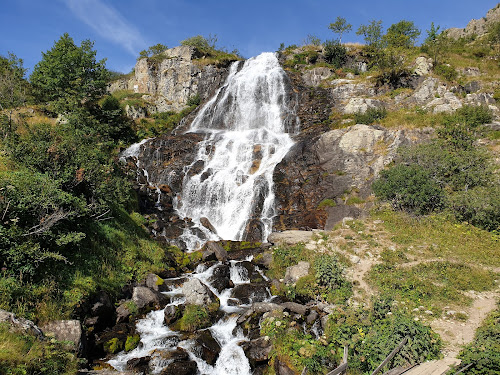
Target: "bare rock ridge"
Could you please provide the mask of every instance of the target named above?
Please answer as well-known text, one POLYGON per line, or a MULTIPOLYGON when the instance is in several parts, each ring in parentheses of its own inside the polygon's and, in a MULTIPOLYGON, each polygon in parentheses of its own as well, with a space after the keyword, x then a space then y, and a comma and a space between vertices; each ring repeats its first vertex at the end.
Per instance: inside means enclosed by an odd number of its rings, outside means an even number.
POLYGON ((142 58, 137 61, 132 76, 120 79, 111 83, 108 91, 128 90, 138 93, 143 93, 143 99, 149 103, 147 110, 151 113, 173 111, 177 112, 185 108, 190 98, 197 95, 203 100, 208 99, 224 81, 228 73, 228 65, 203 64, 200 59, 204 55, 197 49, 190 46, 180 46, 166 50, 162 54, 163 56, 158 55, 151 58, 142 58))
POLYGON ((494 24, 500 21, 500 3, 494 8, 487 12, 486 16, 479 19, 473 19, 469 22, 465 28, 451 28, 446 30, 448 36, 455 39, 470 37, 474 35, 477 36, 481 36, 488 32, 488 29, 494 24))

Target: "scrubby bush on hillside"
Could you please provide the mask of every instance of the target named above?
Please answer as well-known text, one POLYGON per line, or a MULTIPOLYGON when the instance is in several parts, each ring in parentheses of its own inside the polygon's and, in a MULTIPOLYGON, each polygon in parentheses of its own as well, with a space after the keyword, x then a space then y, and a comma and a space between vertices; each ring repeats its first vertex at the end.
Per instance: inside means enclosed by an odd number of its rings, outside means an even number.
POLYGON ((492 117, 488 108, 465 106, 455 112, 443 118, 442 127, 438 129, 438 138, 427 144, 416 145, 400 150, 400 155, 396 165, 381 173, 380 178, 372 184, 376 195, 391 202, 394 208, 406 210, 421 215, 446 208, 459 220, 464 220, 487 230, 498 230, 500 220, 498 178, 495 173, 488 150, 474 143, 480 131, 480 125, 490 121, 492 117))
POLYGON ((327 40, 324 44, 324 57, 327 62, 331 64, 336 68, 340 68, 346 62, 347 58, 347 50, 339 41, 335 40, 327 40))

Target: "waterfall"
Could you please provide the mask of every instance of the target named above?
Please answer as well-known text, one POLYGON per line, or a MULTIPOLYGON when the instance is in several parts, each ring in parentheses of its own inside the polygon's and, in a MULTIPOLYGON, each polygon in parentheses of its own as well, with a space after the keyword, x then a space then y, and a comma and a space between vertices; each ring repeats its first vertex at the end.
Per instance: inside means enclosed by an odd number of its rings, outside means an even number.
POLYGON ((287 93, 288 80, 274 53, 264 53, 245 62, 236 62, 232 64, 227 80, 212 99, 206 103, 194 120, 188 132, 205 133, 205 138, 199 145, 193 163, 185 168, 185 175, 180 196, 174 202, 176 210, 181 218, 190 218, 194 225, 186 229, 181 237, 189 250, 195 249, 208 240, 243 240, 250 222, 254 223, 260 241, 265 241, 272 230, 272 222, 275 215, 273 184, 273 172, 275 167, 283 158, 293 144, 290 134, 298 131, 298 121, 287 93), (211 226, 201 223, 201 218, 206 218, 211 226))

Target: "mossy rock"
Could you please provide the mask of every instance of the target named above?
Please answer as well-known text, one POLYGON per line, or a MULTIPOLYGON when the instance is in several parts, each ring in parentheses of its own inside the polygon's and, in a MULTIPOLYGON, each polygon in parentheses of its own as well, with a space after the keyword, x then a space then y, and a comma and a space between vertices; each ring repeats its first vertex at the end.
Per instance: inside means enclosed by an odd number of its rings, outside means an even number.
POLYGON ((130 336, 127 337, 124 348, 125 351, 128 352, 136 348, 138 345, 140 341, 140 336, 137 334, 130 336))
POLYGON ((115 337, 104 343, 104 349, 106 353, 110 354, 114 354, 120 351, 124 348, 124 343, 117 338, 115 337))

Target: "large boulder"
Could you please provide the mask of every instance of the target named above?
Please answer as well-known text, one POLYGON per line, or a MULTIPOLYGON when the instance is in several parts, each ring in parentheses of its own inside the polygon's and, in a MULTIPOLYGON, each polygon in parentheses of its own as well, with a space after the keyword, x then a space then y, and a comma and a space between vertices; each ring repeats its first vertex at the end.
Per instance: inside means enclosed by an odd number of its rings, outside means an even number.
POLYGON ((156 291, 149 288, 145 287, 138 286, 133 288, 132 300, 140 311, 146 308, 151 309, 156 308, 161 308, 168 302, 166 297, 162 294, 156 291))
POLYGON ((193 351, 201 358, 206 362, 211 365, 215 364, 219 356, 221 349, 219 344, 213 337, 209 330, 204 330, 197 333, 194 338, 194 342, 193 351))
POLYGON ((384 102, 374 99, 370 99, 355 97, 357 98, 351 98, 343 108, 343 112, 346 114, 364 113, 370 109, 383 109, 385 106, 384 102))
POLYGON ((271 233, 268 237, 268 241, 272 243, 279 244, 293 245, 300 243, 307 243, 312 239, 313 233, 312 231, 294 230, 288 230, 281 232, 275 232, 271 233))
POLYGON ((45 334, 54 336, 58 341, 63 341, 71 343, 70 348, 76 351, 81 351, 83 348, 83 342, 82 329, 80 321, 76 320, 59 320, 46 323, 41 328, 45 334))
POLYGON ((197 365, 195 361, 176 361, 169 364, 165 369, 160 372, 160 375, 196 375, 198 371, 197 370, 197 365))
POLYGON ((296 283, 299 279, 309 274, 310 267, 310 263, 305 261, 300 261, 297 265, 288 267, 286 270, 285 275, 284 282, 287 284, 292 284, 296 283))
POLYGON ((203 306, 209 305, 215 302, 219 303, 219 300, 211 290, 197 278, 192 278, 183 284, 182 288, 182 292, 186 299, 186 304, 196 305, 203 306))

